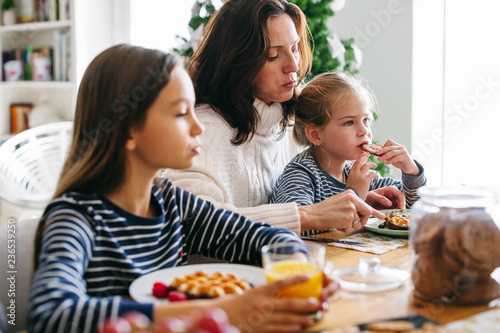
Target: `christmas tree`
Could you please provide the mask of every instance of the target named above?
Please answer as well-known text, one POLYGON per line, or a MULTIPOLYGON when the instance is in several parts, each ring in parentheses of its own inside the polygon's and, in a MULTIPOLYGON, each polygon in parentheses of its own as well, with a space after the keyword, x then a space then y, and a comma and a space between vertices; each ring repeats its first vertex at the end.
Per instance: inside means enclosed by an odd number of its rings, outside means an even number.
POLYGON ((332 4, 333 0, 288 0, 289 2, 294 3, 303 11, 307 19, 308 25, 314 40, 313 45, 313 63, 311 71, 311 76, 330 71, 338 70, 356 73, 360 65, 359 55, 354 53, 359 51, 353 44, 354 39, 344 40, 340 40, 335 34, 331 34, 326 26, 327 20, 336 15, 332 8, 332 4))

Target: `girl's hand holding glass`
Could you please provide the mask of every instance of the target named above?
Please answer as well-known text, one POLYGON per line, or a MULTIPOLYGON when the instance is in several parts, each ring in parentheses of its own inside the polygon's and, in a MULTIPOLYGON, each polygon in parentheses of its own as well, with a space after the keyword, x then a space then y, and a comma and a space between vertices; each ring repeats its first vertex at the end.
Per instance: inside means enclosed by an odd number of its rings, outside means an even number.
POLYGON ((332 267, 331 263, 325 264, 325 247, 317 244, 304 245, 300 244, 275 244, 262 247, 262 255, 263 263, 267 278, 271 285, 282 281, 286 281, 294 277, 307 279, 303 280, 296 280, 300 283, 285 286, 275 290, 274 295, 276 299, 281 301, 289 299, 292 302, 297 302, 297 299, 302 299, 302 302, 311 302, 318 305, 319 307, 309 312, 314 314, 310 317, 314 321, 320 319, 322 315, 322 311, 327 309, 328 305, 327 301, 338 288, 338 284, 329 277, 332 267))
POLYGON ((223 309, 227 312, 232 324, 244 332, 303 332, 304 328, 315 323, 315 318, 310 314, 328 310, 328 306, 327 301, 339 287, 327 274, 324 274, 324 286, 319 298, 299 298, 277 297, 276 294, 285 288, 296 286, 306 282, 310 279, 305 275, 300 275, 288 277, 268 284, 256 287, 240 296, 234 297, 226 297, 214 302, 214 305, 223 309))
POLYGON ((308 245, 294 243, 290 244, 275 244, 267 245, 262 248, 262 260, 268 282, 272 282, 293 276, 304 275, 308 276, 309 280, 303 283, 285 288, 277 292, 277 297, 308 298, 313 297, 319 299, 323 285, 323 270, 325 259, 325 247, 317 244, 312 244, 308 245))

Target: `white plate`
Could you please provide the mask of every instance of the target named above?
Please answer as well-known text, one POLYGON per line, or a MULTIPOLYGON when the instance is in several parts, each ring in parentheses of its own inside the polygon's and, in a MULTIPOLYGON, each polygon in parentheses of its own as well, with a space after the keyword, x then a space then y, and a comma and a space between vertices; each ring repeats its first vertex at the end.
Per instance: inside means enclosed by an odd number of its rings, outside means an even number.
POLYGON ((378 225, 384 222, 383 220, 376 218, 370 218, 367 222, 365 226, 366 229, 372 232, 380 234, 398 237, 408 237, 409 233, 409 230, 396 230, 384 228, 379 228, 378 225))
POLYGON ((195 265, 180 266, 163 269, 144 275, 134 280, 129 288, 129 295, 136 301, 142 303, 168 302, 168 300, 155 298, 152 294, 152 288, 155 282, 162 282, 168 285, 172 282, 174 278, 193 273, 200 270, 210 273, 221 272, 229 274, 234 274, 246 280, 254 286, 267 283, 263 268, 253 266, 236 264, 199 264, 195 265))

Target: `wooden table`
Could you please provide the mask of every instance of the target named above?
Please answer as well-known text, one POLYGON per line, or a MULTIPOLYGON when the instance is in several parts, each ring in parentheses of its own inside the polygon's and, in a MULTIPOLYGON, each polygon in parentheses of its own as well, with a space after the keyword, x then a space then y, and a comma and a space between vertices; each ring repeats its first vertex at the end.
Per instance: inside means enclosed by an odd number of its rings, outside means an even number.
MULTIPOLYGON (((323 319, 307 331, 321 331, 348 325, 359 324, 415 314, 419 314, 439 323, 445 324, 489 309, 487 305, 479 306, 447 306, 440 302, 432 303, 426 302, 413 296, 411 281, 407 281, 404 285, 389 291, 366 293, 349 292, 341 290, 335 294, 330 304, 329 311, 325 313, 323 319)), ((380 259, 382 265, 398 267, 410 271, 410 253, 408 245, 380 255, 368 253, 326 245, 326 259, 334 264, 334 269, 342 268, 356 265, 359 258, 366 257, 376 257, 380 259)), ((343 233, 333 231, 317 236, 339 239, 345 237, 343 233)))

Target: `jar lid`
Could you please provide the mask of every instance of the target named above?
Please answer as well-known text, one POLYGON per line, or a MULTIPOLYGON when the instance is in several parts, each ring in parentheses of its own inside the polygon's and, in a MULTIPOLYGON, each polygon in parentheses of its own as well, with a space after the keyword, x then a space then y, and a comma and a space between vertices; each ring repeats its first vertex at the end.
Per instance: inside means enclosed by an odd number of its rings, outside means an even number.
POLYGON ((460 185, 462 186, 449 186, 427 187, 421 187, 416 191, 422 200, 429 204, 441 207, 457 208, 474 207, 486 207, 498 204, 499 194, 496 189, 488 187, 470 186, 460 185))
POLYGON ((334 272, 334 276, 339 282, 342 288, 346 290, 360 292, 376 292, 396 288, 405 282, 410 277, 408 272, 398 268, 385 266, 380 265, 380 259, 365 257, 359 259, 357 265, 337 270, 334 272))

